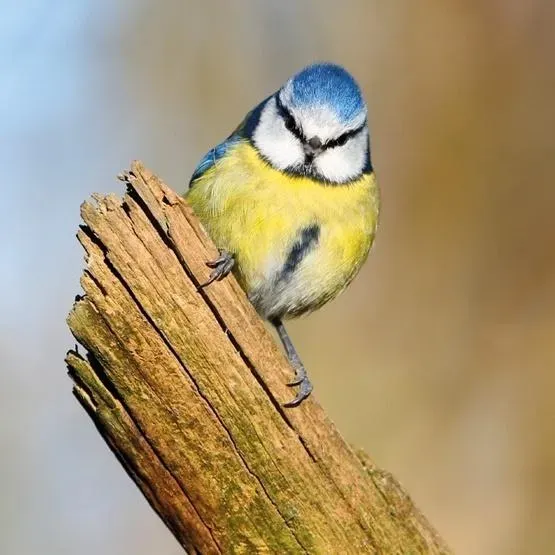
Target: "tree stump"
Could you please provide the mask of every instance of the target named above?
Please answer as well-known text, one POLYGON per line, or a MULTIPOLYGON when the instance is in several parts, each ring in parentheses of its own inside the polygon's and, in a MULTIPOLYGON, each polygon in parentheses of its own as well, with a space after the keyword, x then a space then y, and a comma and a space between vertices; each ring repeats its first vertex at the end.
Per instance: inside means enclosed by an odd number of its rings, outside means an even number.
POLYGON ((128 185, 123 201, 112 194, 83 203, 78 238, 86 252, 86 266, 81 281, 85 295, 78 297, 67 321, 73 334, 87 352, 86 356, 70 350, 66 360, 77 397, 122 465, 183 547, 190 553, 256 553, 383 554, 450 553, 447 547, 390 473, 377 469, 365 455, 355 452, 342 438, 313 397, 294 409, 282 408, 292 393, 285 385, 293 371, 232 275, 199 292, 198 285, 207 279, 206 261, 216 257, 217 251, 185 201, 137 162, 121 178, 128 185))

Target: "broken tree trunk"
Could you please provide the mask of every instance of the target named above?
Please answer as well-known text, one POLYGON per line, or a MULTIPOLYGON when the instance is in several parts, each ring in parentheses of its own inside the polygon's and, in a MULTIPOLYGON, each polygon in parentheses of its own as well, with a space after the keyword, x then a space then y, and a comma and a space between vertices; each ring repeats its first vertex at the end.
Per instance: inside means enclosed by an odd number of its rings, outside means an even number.
POLYGON ((77 299, 68 319, 72 333, 87 350, 86 358, 71 350, 66 360, 74 384, 74 392, 123 466, 184 548, 191 553, 259 553, 384 554, 449 553, 448 549, 391 474, 377 469, 366 456, 356 453, 346 444, 313 397, 294 410, 281 407, 291 394, 285 384, 293 372, 232 275, 200 292, 196 287, 207 278, 206 262, 218 253, 185 202, 139 163, 133 163, 132 170, 120 177, 128 184, 123 201, 111 195, 83 203, 79 238, 88 256, 81 283, 85 294, 77 299))

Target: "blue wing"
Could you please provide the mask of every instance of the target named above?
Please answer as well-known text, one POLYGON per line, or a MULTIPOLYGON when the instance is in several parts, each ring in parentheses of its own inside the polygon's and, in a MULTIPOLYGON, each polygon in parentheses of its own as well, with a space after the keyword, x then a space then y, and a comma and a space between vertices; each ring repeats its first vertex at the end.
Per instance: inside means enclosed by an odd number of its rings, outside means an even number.
POLYGON ((239 135, 234 133, 224 141, 213 148, 203 157, 197 166, 190 180, 190 185, 193 185, 195 181, 204 175, 204 173, 215 165, 217 161, 224 157, 229 148, 244 138, 239 135))
POLYGON ((218 160, 222 159, 227 154, 228 150, 239 142, 245 140, 250 140, 259 120, 262 109, 270 97, 268 97, 251 111, 232 134, 227 139, 210 150, 202 159, 199 163, 192 176, 190 182, 190 186, 193 186, 195 181, 199 179, 202 175, 216 164, 218 160))

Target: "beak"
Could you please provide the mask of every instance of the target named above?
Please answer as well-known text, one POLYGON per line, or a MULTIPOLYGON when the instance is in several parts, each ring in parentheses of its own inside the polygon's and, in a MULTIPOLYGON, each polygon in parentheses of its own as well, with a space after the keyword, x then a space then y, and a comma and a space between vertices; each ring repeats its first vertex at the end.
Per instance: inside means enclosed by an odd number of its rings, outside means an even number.
POLYGON ((320 138, 316 136, 314 136, 305 143, 303 145, 303 149, 306 157, 310 162, 316 156, 322 152, 322 142, 320 138))

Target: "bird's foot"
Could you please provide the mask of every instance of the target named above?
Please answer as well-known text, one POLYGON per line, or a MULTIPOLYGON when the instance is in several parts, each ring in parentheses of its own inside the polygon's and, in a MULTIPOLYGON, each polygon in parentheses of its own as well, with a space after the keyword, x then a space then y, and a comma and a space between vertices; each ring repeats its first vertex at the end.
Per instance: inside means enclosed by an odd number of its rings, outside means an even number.
POLYGON ((311 394, 313 387, 308 377, 306 370, 300 360, 296 359, 290 361, 295 369, 295 375, 293 380, 287 384, 289 387, 300 386, 296 396, 293 400, 284 404, 285 407, 293 407, 297 406, 311 394))
POLYGON ((215 281, 220 281, 226 277, 230 273, 233 268, 235 263, 235 259, 233 255, 227 251, 223 250, 219 250, 219 257, 215 260, 206 262, 207 266, 212 269, 208 280, 198 286, 199 290, 209 285, 215 281))
POLYGON ((293 400, 288 402, 283 405, 285 407, 295 407, 302 403, 311 393, 313 388, 306 371, 294 346, 282 322, 281 318, 275 318, 270 321, 274 325, 279 336, 289 361, 295 371, 294 379, 287 385, 292 386, 300 386, 296 396, 293 400))
POLYGON ((303 366, 299 367, 301 368, 296 368, 296 372, 295 379, 287 385, 291 386, 299 386, 299 389, 294 399, 284 404, 284 407, 295 407, 301 404, 311 393, 313 389, 312 383, 311 383, 303 366))
POLYGON ((300 385, 303 381, 307 379, 307 372, 302 363, 297 357, 293 356, 288 356, 289 360, 291 364, 295 370, 295 374, 294 379, 286 384, 290 387, 300 385))

